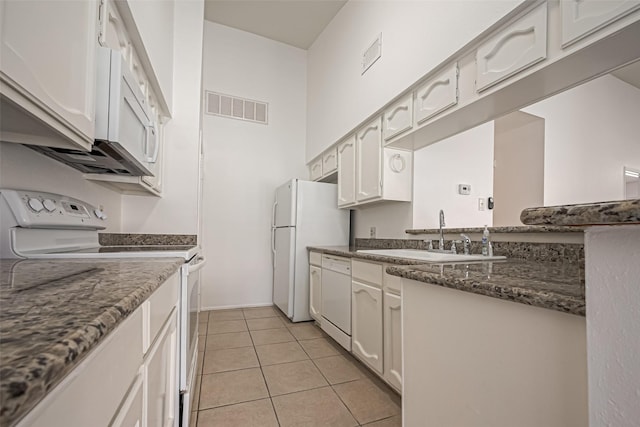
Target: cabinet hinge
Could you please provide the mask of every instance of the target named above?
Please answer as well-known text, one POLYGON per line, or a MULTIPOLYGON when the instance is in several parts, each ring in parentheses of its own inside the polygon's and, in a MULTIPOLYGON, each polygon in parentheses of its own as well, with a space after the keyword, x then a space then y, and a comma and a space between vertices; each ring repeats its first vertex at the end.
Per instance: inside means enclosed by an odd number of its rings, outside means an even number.
POLYGON ((106 18, 107 11, 106 0, 99 0, 98 21, 98 42, 101 46, 105 46, 106 40, 106 34, 107 16, 106 18))

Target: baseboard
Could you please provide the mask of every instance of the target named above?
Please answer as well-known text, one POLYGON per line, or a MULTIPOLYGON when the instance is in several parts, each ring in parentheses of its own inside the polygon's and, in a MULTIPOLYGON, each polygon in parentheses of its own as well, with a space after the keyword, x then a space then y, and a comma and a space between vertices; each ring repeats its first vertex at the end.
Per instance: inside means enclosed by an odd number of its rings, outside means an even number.
POLYGON ((206 306, 201 307, 201 311, 221 310, 230 309, 248 308, 261 307, 268 307, 273 306, 272 302, 268 303, 251 304, 237 305, 214 306, 206 306))

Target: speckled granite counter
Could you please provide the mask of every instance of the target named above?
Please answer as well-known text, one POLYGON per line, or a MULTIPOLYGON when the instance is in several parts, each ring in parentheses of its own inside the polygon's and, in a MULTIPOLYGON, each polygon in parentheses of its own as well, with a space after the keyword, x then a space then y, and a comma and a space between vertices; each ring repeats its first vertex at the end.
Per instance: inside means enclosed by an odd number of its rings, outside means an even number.
POLYGON ((498 262, 491 262, 447 264, 426 264, 422 261, 359 253, 354 248, 344 247, 325 247, 319 246, 308 249, 324 253, 386 263, 395 265, 387 266, 387 273, 394 275, 427 283, 461 290, 515 302, 564 312, 584 316, 585 314, 585 304, 584 269, 583 264, 559 263, 560 262, 546 263, 514 259, 498 262))
POLYGON ((81 260, 74 259, 58 260, 0 260, 0 426, 10 425, 31 409, 94 348, 185 262, 182 258, 148 258, 144 259, 81 260))
POLYGON ((560 206, 540 207, 529 208, 522 211, 520 218, 524 224, 535 225, 574 226, 599 225, 635 224, 640 224, 640 199, 569 205, 560 206))
POLYGON ((99 243, 103 246, 116 246, 157 245, 170 245, 193 246, 197 244, 197 235, 166 234, 142 234, 120 233, 99 233, 99 243))
MULTIPOLYGON (((577 227, 555 226, 527 225, 522 226, 513 226, 487 227, 491 233, 559 233, 580 232, 584 231, 584 228, 577 227)), ((484 231, 484 227, 466 227, 462 228, 443 228, 443 232, 446 234, 473 233, 481 233, 484 231)), ((405 230, 405 233, 414 235, 421 234, 439 234, 439 229, 435 229, 409 229, 405 230)))

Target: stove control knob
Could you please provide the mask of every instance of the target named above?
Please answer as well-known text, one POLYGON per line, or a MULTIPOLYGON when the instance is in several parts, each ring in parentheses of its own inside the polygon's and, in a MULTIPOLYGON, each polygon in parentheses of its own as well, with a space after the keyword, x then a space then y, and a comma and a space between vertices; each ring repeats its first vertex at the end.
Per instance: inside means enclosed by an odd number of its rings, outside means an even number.
POLYGON ((35 212, 39 212, 43 210, 44 209, 44 205, 43 204, 39 199, 35 198, 29 198, 28 203, 29 207, 35 212))
POLYGON ((95 215, 98 219, 105 220, 107 219, 107 215, 100 209, 95 209, 94 212, 95 215))
POLYGON ((56 208, 56 202, 50 199, 46 199, 43 201, 43 205, 45 209, 49 212, 53 212, 56 208))

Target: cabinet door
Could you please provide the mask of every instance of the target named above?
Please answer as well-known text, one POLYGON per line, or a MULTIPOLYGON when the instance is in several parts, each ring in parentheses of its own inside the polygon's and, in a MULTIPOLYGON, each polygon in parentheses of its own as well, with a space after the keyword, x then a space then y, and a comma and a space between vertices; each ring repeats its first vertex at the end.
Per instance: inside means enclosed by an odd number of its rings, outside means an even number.
POLYGON ((143 389, 143 372, 140 372, 126 398, 118 414, 114 420, 110 425, 110 427, 142 427, 147 424, 143 421, 144 411, 143 400, 144 396, 143 389))
POLYGON ((358 132, 357 137, 356 155, 357 159, 356 166, 356 201, 362 201, 381 197, 382 193, 381 183, 382 145, 381 117, 366 126, 358 132))
POLYGON ((338 206, 347 206, 355 202, 355 178, 356 156, 355 138, 351 137, 338 146, 338 206))
POLYGON ((428 119, 449 108, 457 104, 458 100, 458 67, 456 62, 455 64, 434 77, 428 80, 415 91, 415 126, 420 125, 428 119))
POLYGON ((316 266, 311 265, 310 268, 310 314, 316 321, 321 322, 321 303, 322 299, 321 290, 321 268, 316 266))
POLYGON ((323 163, 322 167, 323 175, 327 175, 333 172, 337 169, 337 150, 335 146, 325 152, 323 155, 323 163))
POLYGON ((544 3, 512 24, 508 26, 479 47, 476 54, 477 70, 476 79, 478 92, 482 91, 495 84, 546 58, 547 52, 547 3, 544 3))
POLYGON ((53 117, 66 128, 71 129, 81 138, 92 143, 94 138, 95 70, 95 55, 97 44, 97 20, 98 2, 94 0, 79 1, 64 0, 60 1, 3 1, 0 5, 0 32, 1 80, 14 90, 10 96, 31 113, 39 116, 42 111, 53 117))
POLYGON ((401 325, 402 318, 401 309, 401 297, 393 293, 385 292, 384 297, 384 378, 398 390, 402 390, 402 348, 401 325))
POLYGON ((562 25, 562 45, 565 47, 582 38, 606 26, 612 22, 635 10, 640 8, 640 3, 636 0, 613 0, 603 1, 565 0, 560 2, 561 7, 562 25))
POLYGON ((385 141, 390 139, 409 129, 411 129, 413 120, 413 99, 412 94, 409 94, 394 104, 385 111, 383 119, 383 136, 385 141))
POLYGON ((177 379, 177 322, 176 311, 174 310, 152 348, 149 352, 145 362, 145 394, 147 425, 152 426, 166 427, 174 425, 177 415, 178 392, 177 379))
POLYGON ((352 283, 352 349, 353 353, 366 363, 373 369, 383 375, 383 342, 382 305, 382 290, 354 281, 352 283))
POLYGON ((310 179, 313 181, 320 179, 322 176, 322 158, 318 158, 320 159, 317 159, 309 166, 310 170, 310 179))

